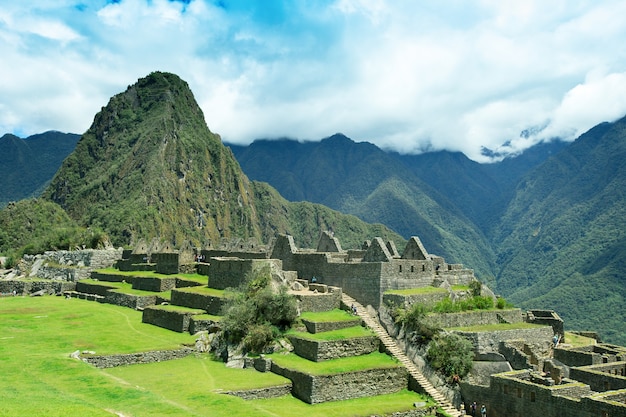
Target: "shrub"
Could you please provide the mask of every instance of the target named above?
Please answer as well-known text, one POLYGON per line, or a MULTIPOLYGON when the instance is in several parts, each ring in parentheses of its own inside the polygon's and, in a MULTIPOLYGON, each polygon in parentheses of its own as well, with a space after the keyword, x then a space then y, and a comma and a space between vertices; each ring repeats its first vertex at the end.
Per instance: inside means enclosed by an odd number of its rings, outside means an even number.
POLYGON ((472 280, 469 284, 471 294, 475 297, 481 295, 482 285, 481 281, 476 280, 472 280))
POLYGON ((280 332, 288 330, 297 318, 296 298, 287 293, 287 288, 281 287, 275 292, 270 284, 271 280, 271 271, 269 265, 268 266, 253 272, 239 289, 234 290, 224 308, 221 324, 228 341, 235 344, 242 343, 247 352, 260 353, 274 340, 280 336, 280 332))
POLYGON ((417 343, 425 343, 432 339, 439 329, 426 324, 424 319, 428 311, 428 307, 422 304, 416 303, 407 308, 394 308, 392 315, 396 324, 403 325, 409 331, 413 331, 417 343))
POLYGON ((432 367, 438 370, 446 376, 451 377, 457 375, 462 378, 468 374, 472 367, 473 353, 473 346, 470 341, 458 335, 449 333, 436 336, 429 344, 427 353, 427 357, 432 367))

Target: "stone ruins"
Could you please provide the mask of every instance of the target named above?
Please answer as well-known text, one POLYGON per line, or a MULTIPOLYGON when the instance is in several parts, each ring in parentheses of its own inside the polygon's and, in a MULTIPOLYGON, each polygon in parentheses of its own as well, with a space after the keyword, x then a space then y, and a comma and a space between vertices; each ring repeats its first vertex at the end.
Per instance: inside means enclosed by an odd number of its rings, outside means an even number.
MULTIPOLYGON (((238 287, 252 271, 269 266, 274 281, 289 285, 301 312, 323 312, 336 309, 357 310, 358 316, 347 314, 346 320, 328 322, 305 319, 306 333, 289 337, 293 352, 304 360, 317 362, 381 351, 397 357, 400 362, 378 370, 365 370, 353 374, 312 375, 285 367, 278 359, 229 357, 229 361, 264 372, 271 371, 287 377, 292 384, 256 392, 230 392, 247 399, 291 393, 304 402, 315 403, 393 392, 409 387, 430 394, 449 415, 463 415, 468 409, 457 411, 460 404, 486 404, 488 416, 530 417, 549 416, 596 417, 626 417, 626 348, 600 342, 598 336, 590 331, 580 335, 596 338, 583 347, 568 344, 563 321, 555 311, 510 308, 427 315, 429 325, 462 335, 474 345, 474 367, 470 374, 458 383, 442 380, 423 359, 424 353, 389 316, 389 305, 409 306, 416 303, 432 304, 447 298, 458 300, 470 297, 470 284, 476 281, 473 271, 458 264, 449 264, 441 257, 428 253, 417 237, 411 237, 401 254, 393 243, 377 238, 367 241, 359 249, 343 250, 338 239, 328 232, 322 232, 316 249, 299 249, 290 235, 279 235, 268 248, 255 242, 229 241, 216 247, 196 248, 188 244, 176 250, 167 244, 141 242, 132 250, 117 250, 48 254, 25 259, 18 271, 0 280, 0 291, 4 294, 54 293, 120 305, 143 310, 143 321, 179 332, 215 332, 219 327, 219 318, 228 288, 238 287), (363 320, 374 333, 331 342, 316 338, 316 334, 361 325, 363 320), (206 277, 202 283, 178 274, 192 272, 206 277), (142 271, 153 271, 163 275, 156 277, 140 276, 142 271), (402 291, 429 287, 430 291, 402 291), (138 272, 134 276, 115 271, 138 272), (167 298, 161 295, 166 291, 172 294, 167 298)), ((157 352, 150 355, 114 355, 109 358, 85 353, 76 356, 99 367, 176 358, 193 352, 186 348, 179 351, 157 352)), ((418 408, 406 416, 428 415, 432 410, 418 408)), ((480 293, 495 298, 494 294, 483 285, 480 293)))

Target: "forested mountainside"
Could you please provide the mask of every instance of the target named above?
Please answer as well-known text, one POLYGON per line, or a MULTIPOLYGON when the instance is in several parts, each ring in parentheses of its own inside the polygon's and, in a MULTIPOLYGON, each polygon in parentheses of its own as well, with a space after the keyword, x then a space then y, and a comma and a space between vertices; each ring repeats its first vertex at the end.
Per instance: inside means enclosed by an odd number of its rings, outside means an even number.
POLYGON ((310 246, 319 238, 320 230, 332 229, 341 234, 345 243, 359 247, 365 237, 382 236, 402 243, 402 238, 383 225, 370 225, 353 216, 345 215, 323 206, 310 203, 289 203, 268 185, 253 183, 245 176, 230 150, 223 145, 219 136, 210 131, 188 85, 175 74, 154 72, 114 97, 95 117, 92 126, 81 137, 73 152, 67 157, 39 200, 21 202, 5 209, 0 214, 3 230, 0 234, 0 251, 17 250, 8 246, 23 243, 25 238, 37 239, 37 247, 43 247, 47 241, 62 245, 70 245, 72 239, 63 238, 79 228, 88 228, 104 232, 115 245, 129 245, 141 238, 149 240, 157 236, 178 246, 187 240, 197 245, 216 244, 225 239, 254 239, 266 243, 278 233, 291 233, 299 245, 310 246), (57 209, 44 201, 60 206, 74 223, 68 223, 57 209), (8 234, 9 229, 22 236, 20 241, 8 234), (63 218, 62 226, 55 224, 53 218, 63 218), (55 213, 46 225, 46 213, 55 213))
POLYGON ((11 134, 6 134, 0 138, 0 153, 2 160, 0 164, 0 208, 5 206, 9 201, 15 201, 39 195, 51 179, 65 158, 75 147, 81 135, 51 131, 40 134, 33 135, 23 139, 11 134))
POLYGON ((597 329, 610 340, 626 343, 625 316, 620 306, 626 299, 626 253, 621 231, 626 229, 624 168, 626 137, 623 120, 599 125, 572 143, 557 141, 539 144, 520 155, 492 164, 478 164, 461 154, 443 151, 418 155, 402 155, 384 152, 369 143, 356 143, 339 134, 318 142, 301 143, 286 139, 278 141, 259 140, 248 146, 231 146, 243 169, 251 178, 268 182, 289 198, 323 201, 331 207, 389 225, 405 236, 418 235, 431 252, 476 269, 477 275, 503 295, 524 307, 555 308, 571 327, 597 329), (456 240, 446 239, 446 233, 453 233, 456 240), (341 165, 341 172, 332 172, 335 165, 341 165))
MULTIPOLYGON (((475 269, 478 277, 522 307, 555 308, 571 328, 596 329, 611 341, 626 343, 625 314, 622 309, 626 295, 625 202, 624 153, 626 138, 625 119, 595 127, 572 143, 554 142, 537 145, 520 155, 492 164, 479 164, 458 153, 439 152, 416 155, 401 155, 383 151, 370 143, 356 143, 340 134, 318 142, 301 143, 291 140, 259 140, 246 147, 231 146, 233 153, 207 128, 204 117, 186 83, 173 74, 153 73, 109 100, 63 164, 39 201, 23 202, 1 212, 0 252, 17 243, 7 235, 9 229, 26 237, 51 212, 65 230, 50 224, 56 238, 36 237, 41 242, 69 243, 67 230, 90 237, 80 227, 107 233, 115 244, 128 244, 139 238, 163 237, 177 244, 188 239, 198 244, 233 238, 254 238, 265 242, 278 232, 292 233, 300 246, 313 246, 321 229, 334 229, 346 247, 358 247, 365 236, 391 238, 401 246, 402 238, 388 228, 407 236, 418 235, 430 252, 475 269), (67 212, 68 219, 47 202, 60 205, 67 212), (28 203, 32 205, 29 216, 18 215, 28 203)), ((19 144, 21 140, 9 136, 7 143, 19 144)))

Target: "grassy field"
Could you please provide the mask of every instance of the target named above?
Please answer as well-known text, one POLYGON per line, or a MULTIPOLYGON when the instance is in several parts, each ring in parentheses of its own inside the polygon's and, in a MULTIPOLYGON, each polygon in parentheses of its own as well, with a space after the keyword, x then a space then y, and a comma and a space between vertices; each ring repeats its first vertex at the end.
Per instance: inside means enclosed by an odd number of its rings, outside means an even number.
POLYGON ((394 368, 400 366, 397 361, 384 353, 375 352, 365 355, 335 359, 321 362, 313 362, 293 354, 284 355, 284 354, 276 354, 268 355, 272 360, 281 366, 290 369, 296 370, 314 375, 327 375, 371 369, 377 369, 394 368))
POLYGON ((373 336, 373 332, 370 330, 361 326, 354 326, 352 327, 330 331, 315 333, 315 334, 299 331, 293 331, 289 333, 306 339, 313 340, 328 341, 341 340, 351 338, 373 336))
POLYGON ((386 294, 411 295, 423 294, 444 293, 449 293, 445 288, 434 287, 430 286, 424 287, 412 288, 400 290, 391 290, 385 291, 386 294))
POLYGON ((68 356, 74 350, 91 350, 99 354, 124 353, 174 348, 195 342, 192 336, 141 323, 141 312, 122 307, 76 299, 65 299, 61 297, 0 297, 0 416, 94 417, 122 415, 126 417, 193 416, 231 417, 242 416, 284 417, 364 416, 411 409, 413 403, 424 400, 420 395, 407 391, 378 397, 313 405, 306 404, 290 396, 265 400, 246 401, 218 393, 222 391, 265 386, 284 383, 283 378, 270 373, 228 368, 206 356, 192 356, 181 360, 100 370, 68 356))
POLYGON ((349 321, 354 320, 359 318, 356 316, 343 310, 337 309, 321 312, 303 312, 300 317, 301 319, 306 320, 313 322, 319 323, 326 322, 332 322, 349 321))

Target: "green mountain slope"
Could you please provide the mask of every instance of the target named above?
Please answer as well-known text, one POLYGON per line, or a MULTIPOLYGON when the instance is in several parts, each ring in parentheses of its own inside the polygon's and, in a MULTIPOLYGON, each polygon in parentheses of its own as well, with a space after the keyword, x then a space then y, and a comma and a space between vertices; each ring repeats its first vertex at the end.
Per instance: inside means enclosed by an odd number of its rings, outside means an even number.
POLYGON ((0 208, 10 201, 15 201, 39 195, 51 179, 65 158, 74 148, 80 137, 79 135, 69 134, 54 131, 50 131, 41 134, 33 135, 25 139, 9 134, 0 137, 0 154, 2 158, 0 165, 0 208))
POLYGON ((347 242, 360 242, 376 233, 402 241, 400 237, 382 226, 370 226, 357 219, 308 203, 292 204, 281 198, 265 184, 255 184, 248 180, 229 149, 222 144, 219 136, 210 131, 188 85, 174 74, 155 72, 140 80, 125 91, 111 98, 108 104, 95 116, 93 124, 81 138, 74 151, 67 158, 41 197, 60 205, 80 225, 103 229, 115 245, 128 245, 140 238, 149 239, 159 237, 178 245, 187 239, 199 245, 231 238, 254 238, 267 243, 278 231, 292 233, 299 244, 316 242, 323 227, 345 232, 341 239, 347 242), (259 204, 264 211, 260 213, 256 201, 262 198, 259 204), (275 211, 265 212, 270 207, 275 211))
POLYGON ((325 205, 345 213, 350 213, 367 222, 384 224, 407 238, 413 235, 418 235, 430 252, 443 256, 451 262, 462 263, 474 269, 479 276, 489 282, 492 275, 494 255, 481 232, 465 217, 462 211, 448 200, 445 194, 433 188, 416 176, 392 155, 369 143, 356 143, 343 135, 337 134, 318 142, 301 143, 287 139, 276 141, 259 140, 246 147, 232 147, 246 174, 257 180, 269 182, 287 198, 295 201, 304 199, 325 205))
POLYGON ((626 299, 626 198, 626 118, 614 123, 599 125, 583 135, 568 147, 522 179, 494 237, 494 247, 498 248, 498 289, 513 301, 525 307, 555 308, 571 326, 598 329, 611 340, 626 344, 626 314, 623 309, 626 299))

